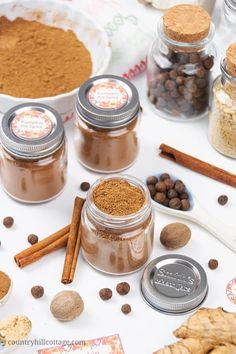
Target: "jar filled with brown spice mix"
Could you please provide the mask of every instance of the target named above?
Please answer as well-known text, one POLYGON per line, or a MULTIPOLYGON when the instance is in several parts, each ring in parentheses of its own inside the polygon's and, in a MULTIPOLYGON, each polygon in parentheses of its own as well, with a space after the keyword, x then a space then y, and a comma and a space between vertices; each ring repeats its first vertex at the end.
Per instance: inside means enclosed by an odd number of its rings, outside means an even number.
POLYGON ((141 268, 147 261, 151 253, 153 247, 154 229, 154 215, 149 192, 146 186, 136 178, 124 175, 116 175, 100 178, 90 189, 82 212, 81 225, 81 236, 83 255, 87 262, 95 268, 101 271, 112 274, 124 274, 133 272, 141 268))
POLYGON ((1 158, 0 162, 1 166, 0 170, 1 182, 4 189, 10 196, 19 201, 23 202, 32 203, 45 202, 55 197, 60 194, 64 187, 66 182, 67 170, 67 151, 64 127, 60 115, 48 106, 41 104, 28 103, 16 106, 8 111, 3 117, 0 128, 1 154, 1 158))
POLYGON ((235 44, 230 45, 226 53, 226 58, 223 58, 221 62, 221 74, 215 81, 213 87, 213 92, 209 115, 209 139, 212 146, 221 153, 232 158, 236 158, 236 42, 235 44))
POLYGON ((138 92, 134 85, 127 80, 113 75, 105 75, 95 77, 89 80, 82 85, 79 90, 76 104, 77 116, 75 124, 75 145, 78 158, 81 164, 92 171, 107 173, 120 171, 126 169, 134 163, 138 155, 139 145, 137 131, 140 119, 140 105, 138 92))
POLYGON ((179 121, 186 121, 192 119, 197 119, 205 116, 207 112, 212 75, 211 73, 214 62, 215 52, 215 48, 212 42, 214 31, 214 25, 212 24, 210 15, 202 7, 195 5, 186 4, 175 6, 166 11, 163 17, 158 24, 158 37, 154 42, 148 56, 148 69, 147 74, 148 98, 158 115, 167 119, 179 121))

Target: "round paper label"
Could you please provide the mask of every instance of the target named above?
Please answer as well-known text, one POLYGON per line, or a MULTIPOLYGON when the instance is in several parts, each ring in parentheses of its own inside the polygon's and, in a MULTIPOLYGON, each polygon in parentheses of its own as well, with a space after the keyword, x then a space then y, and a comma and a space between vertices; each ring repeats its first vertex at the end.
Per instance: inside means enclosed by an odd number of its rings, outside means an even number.
POLYGON ((93 86, 88 93, 88 99, 91 104, 95 107, 100 109, 107 110, 119 109, 126 105, 128 100, 128 94, 125 89, 124 87, 123 87, 119 84, 113 81, 106 81, 108 82, 99 83, 93 86))
POLYGON ((234 304, 236 304, 236 278, 232 279, 227 285, 226 290, 226 294, 229 300, 234 304))
POLYGON ((53 124, 50 118, 44 113, 39 111, 33 110, 29 110, 16 115, 11 124, 11 128, 14 134, 18 137, 24 139, 30 140, 34 140, 41 139, 49 135, 53 128, 53 124))

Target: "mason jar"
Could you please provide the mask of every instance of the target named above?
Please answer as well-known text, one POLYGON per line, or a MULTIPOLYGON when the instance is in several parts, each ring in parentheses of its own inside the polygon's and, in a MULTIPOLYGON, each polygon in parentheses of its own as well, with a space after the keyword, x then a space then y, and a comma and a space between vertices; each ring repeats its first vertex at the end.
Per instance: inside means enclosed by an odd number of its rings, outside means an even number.
POLYGON ((64 127, 60 115, 53 109, 45 105, 41 104, 28 103, 19 105, 11 109, 3 116, 0 127, 1 154, 0 165, 0 175, 3 188, 8 195, 19 201, 29 203, 35 203, 44 202, 56 197, 61 193, 66 183, 67 171, 67 148, 64 127))
POLYGON ((146 186, 139 180, 133 177, 124 175, 115 175, 99 178, 91 187, 89 191, 82 211, 81 222, 81 240, 83 256, 88 263, 93 267, 103 272, 113 274, 124 274, 134 272, 141 268, 147 261, 152 251, 154 235, 154 213, 149 192, 146 186), (125 181, 141 190, 144 197, 144 202, 141 208, 135 213, 123 216, 119 216, 111 215, 102 211, 95 205, 93 194, 97 187, 108 180, 125 181))
POLYGON ((212 146, 219 152, 231 158, 236 158, 236 59, 236 44, 234 44, 229 47, 225 58, 221 60, 221 74, 215 81, 213 87, 212 101, 211 102, 209 116, 209 139, 212 146), (232 58, 232 64, 230 63, 232 58))
POLYGON ((158 36, 151 48, 148 57, 147 79, 148 93, 148 98, 157 115, 170 120, 179 121, 187 121, 204 117, 208 110, 209 96, 212 79, 212 71, 215 55, 215 48, 212 42, 214 31, 214 26, 209 15, 205 10, 198 6, 190 5, 178 5, 166 11, 163 17, 158 24, 158 36))
POLYGON ((96 172, 108 173, 121 171, 129 167, 136 161, 139 151, 138 128, 141 116, 140 111, 140 105, 138 92, 135 86, 126 79, 112 75, 103 75, 91 79, 84 83, 79 89, 76 106, 77 116, 75 122, 75 127, 74 131, 76 152, 79 162, 87 168, 96 172))

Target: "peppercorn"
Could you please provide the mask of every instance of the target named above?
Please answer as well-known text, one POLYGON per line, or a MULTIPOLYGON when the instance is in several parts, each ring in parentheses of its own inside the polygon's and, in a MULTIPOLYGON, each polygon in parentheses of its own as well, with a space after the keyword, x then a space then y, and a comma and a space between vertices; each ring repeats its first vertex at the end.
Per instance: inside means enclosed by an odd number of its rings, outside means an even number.
POLYGON ((4 218, 3 221, 3 225, 7 228, 8 228, 12 227, 14 223, 14 219, 10 216, 8 216, 4 218))
POLYGON ((158 181, 157 177, 155 176, 151 176, 147 178, 147 185, 155 185, 158 181))
POLYGON ((210 259, 208 263, 208 267, 213 270, 215 270, 218 266, 218 261, 215 259, 210 259))
POLYGON ((165 201, 166 197, 165 193, 159 192, 155 194, 154 199, 155 201, 161 204, 165 201))
POLYGON ((178 197, 178 193, 173 189, 169 189, 167 193, 167 197, 170 199, 172 199, 178 197))
POLYGON ((185 211, 189 209, 190 207, 190 203, 188 199, 182 199, 181 202, 181 210, 185 211))
POLYGON ((125 295, 129 293, 130 289, 130 285, 126 282, 122 282, 118 284, 117 283, 116 290, 120 295, 125 295))
POLYGON ((39 286, 35 286, 31 288, 31 293, 33 297, 37 299, 42 297, 44 294, 44 289, 43 287, 38 285, 39 286))
POLYGON ((175 188, 176 192, 180 194, 184 192, 185 190, 185 186, 183 182, 179 180, 178 179, 175 183, 174 190, 175 188))
POLYGON ((128 304, 124 304, 123 306, 122 304, 121 311, 125 314, 129 314, 131 311, 131 306, 128 304))
POLYGON ((163 181, 166 179, 170 179, 170 175, 167 173, 163 173, 162 175, 161 173, 160 180, 163 181))
POLYGON ((218 203, 223 206, 224 205, 228 202, 228 197, 226 195, 222 195, 218 197, 218 203))
POLYGON ((166 186, 164 182, 160 181, 156 183, 155 187, 157 192, 165 192, 166 190, 166 186))
POLYGON ((112 290, 108 288, 104 288, 100 290, 99 293, 100 298, 105 301, 109 300, 112 296, 112 290))
POLYGON ((80 189, 85 192, 87 192, 90 188, 90 183, 86 182, 82 182, 80 185, 80 189))
POLYGON ((169 203, 169 207, 173 209, 177 209, 177 210, 181 208, 181 200, 178 198, 175 198, 171 199, 169 203))
POLYGON ((38 241, 38 236, 34 235, 35 234, 30 234, 27 239, 30 244, 33 245, 37 243, 38 241))

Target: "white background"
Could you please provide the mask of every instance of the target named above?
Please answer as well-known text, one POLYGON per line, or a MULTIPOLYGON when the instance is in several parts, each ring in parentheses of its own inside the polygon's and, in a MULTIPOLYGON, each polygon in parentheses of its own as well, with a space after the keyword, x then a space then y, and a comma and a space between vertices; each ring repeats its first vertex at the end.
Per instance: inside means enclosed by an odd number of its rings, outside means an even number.
MULTIPOLYGON (((69 144, 69 173, 67 186, 63 194, 55 200, 42 205, 32 206, 17 203, 0 191, 0 219, 8 215, 14 216, 15 226, 8 230, 0 225, 0 239, 2 243, 0 250, 0 269, 7 272, 14 281, 14 289, 9 300, 0 310, 0 319, 10 314, 25 314, 32 320, 33 326, 31 338, 82 340, 115 334, 119 334, 126 354, 143 354, 151 353, 166 344, 174 342, 172 331, 182 323, 187 316, 169 316, 156 312, 143 302, 139 292, 139 284, 142 271, 129 276, 119 277, 107 276, 95 271, 80 258, 73 286, 63 286, 60 281, 64 258, 64 251, 59 251, 24 269, 18 269, 12 256, 28 246, 27 237, 32 232, 43 238, 69 223, 73 204, 74 197, 80 193, 79 186, 82 181, 94 182, 99 176, 87 171, 77 163, 73 147, 73 122, 68 122, 66 128, 69 144), (80 293, 85 303, 85 309, 81 317, 70 323, 61 323, 54 319, 50 313, 49 306, 52 298, 59 290, 74 289, 80 293), (125 298, 115 293, 116 284, 121 281, 128 281, 131 285, 131 292, 125 298), (97 292, 103 287, 110 287, 114 292, 113 298, 108 302, 101 302, 97 292), (35 285, 42 285, 45 289, 45 296, 37 301, 30 295, 30 288, 35 285), (132 313, 126 316, 121 313, 120 308, 123 303, 129 303, 132 307, 132 313)), ((142 178, 151 174, 162 172, 169 172, 181 178, 195 194, 203 207, 210 213, 230 225, 236 227, 236 190, 160 158, 158 154, 158 148, 161 143, 166 143, 192 155, 235 173, 236 162, 219 154, 210 146, 207 136, 208 119, 190 123, 169 122, 159 118, 151 111, 147 103, 145 77, 143 76, 134 81, 139 90, 143 111, 140 133, 141 149, 138 161, 126 173, 142 178), (230 200, 226 206, 221 206, 216 202, 220 194, 227 194, 230 200)), ((236 259, 234 254, 204 230, 196 225, 186 222, 192 231, 192 238, 188 245, 177 252, 192 257, 204 267, 208 275, 209 287, 209 294, 204 305, 211 307, 221 306, 230 311, 236 311, 236 306, 227 299, 226 292, 226 284, 236 276, 236 259), (207 264, 211 257, 219 260, 219 268, 213 271, 208 269, 207 264)), ((152 258, 169 253, 159 244, 159 235, 162 228, 168 223, 178 221, 174 218, 156 214, 155 242, 152 258)), ((123 1, 141 16, 155 31, 158 12, 146 10, 134 0, 123 1)), ((17 349, 18 354, 36 353, 36 348, 26 348, 17 349)))

